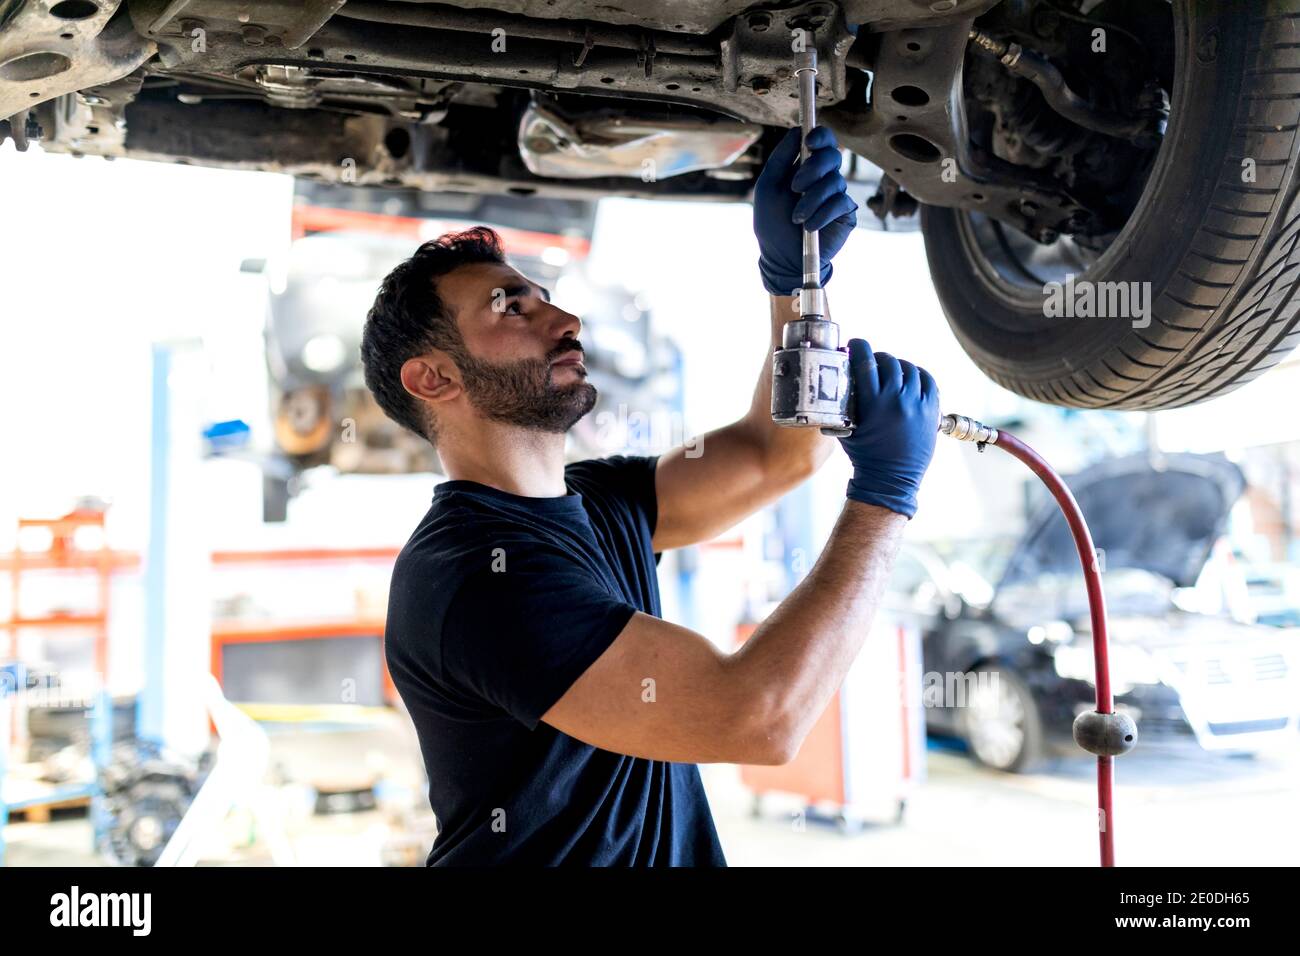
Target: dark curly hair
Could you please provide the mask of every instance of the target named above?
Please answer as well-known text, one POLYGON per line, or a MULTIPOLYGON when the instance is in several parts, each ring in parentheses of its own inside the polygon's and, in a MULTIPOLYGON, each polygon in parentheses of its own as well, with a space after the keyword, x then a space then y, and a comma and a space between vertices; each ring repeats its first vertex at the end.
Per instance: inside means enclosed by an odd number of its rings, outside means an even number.
POLYGON ((477 263, 504 263, 506 259, 500 236, 487 226, 477 226, 463 232, 448 233, 420 245, 410 258, 397 265, 385 278, 366 319, 360 348, 366 384, 386 416, 436 445, 436 431, 432 417, 404 387, 400 378, 401 368, 408 359, 437 348, 454 356, 465 354, 464 341, 456 322, 437 292, 435 280, 462 265, 477 263))

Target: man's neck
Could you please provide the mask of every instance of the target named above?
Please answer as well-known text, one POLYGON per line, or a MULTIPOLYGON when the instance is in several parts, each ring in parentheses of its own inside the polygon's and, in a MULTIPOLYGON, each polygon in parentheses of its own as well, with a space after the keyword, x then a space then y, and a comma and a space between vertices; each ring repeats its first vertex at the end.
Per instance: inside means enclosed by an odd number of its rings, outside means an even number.
POLYGON ((476 422, 476 434, 467 442, 450 435, 439 441, 439 455, 449 478, 474 481, 510 493, 527 497, 557 497, 567 494, 564 478, 565 435, 529 429, 491 421, 476 422))

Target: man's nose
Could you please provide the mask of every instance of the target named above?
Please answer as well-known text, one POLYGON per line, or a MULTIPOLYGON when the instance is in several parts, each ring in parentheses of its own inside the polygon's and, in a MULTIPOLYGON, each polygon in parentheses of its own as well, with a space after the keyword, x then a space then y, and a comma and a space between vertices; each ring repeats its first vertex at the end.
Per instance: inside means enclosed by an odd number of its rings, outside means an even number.
POLYGON ((556 338, 576 338, 581 334, 582 323, 580 318, 557 307, 553 307, 555 315, 553 321, 553 333, 556 338))

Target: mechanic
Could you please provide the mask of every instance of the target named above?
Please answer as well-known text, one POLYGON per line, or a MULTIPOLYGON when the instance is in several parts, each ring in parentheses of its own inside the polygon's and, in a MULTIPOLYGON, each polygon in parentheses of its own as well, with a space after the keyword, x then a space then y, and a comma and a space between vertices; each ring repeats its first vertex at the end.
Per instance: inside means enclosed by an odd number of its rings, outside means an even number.
MULTIPOLYGON (((366 381, 386 415, 435 444, 448 478, 435 487, 431 506, 400 553, 393 570, 385 638, 387 666, 417 731, 439 830, 426 865, 726 865, 697 763, 779 764, 790 761, 844 679, 865 638, 935 443, 938 391, 928 373, 853 339, 849 344, 857 426, 846 439, 825 437, 815 428, 777 427, 770 418, 770 348, 747 413, 733 424, 704 434, 697 457, 681 446, 656 457, 619 455, 564 464, 565 432, 594 407, 596 389, 586 381, 580 319, 551 303, 549 294, 506 264, 498 236, 482 226, 427 242, 386 277, 366 321, 361 349, 366 381), (838 440, 855 467, 841 514, 814 568, 739 650, 728 654, 697 633, 661 619, 656 567, 663 551, 709 540, 812 476, 838 440)), ((802 230, 819 232, 823 284, 856 221, 833 134, 819 126, 809 135, 810 156, 800 164, 797 127, 775 149, 756 183, 753 209, 761 278, 770 296, 773 349, 795 308, 790 292, 802 284, 802 230)))

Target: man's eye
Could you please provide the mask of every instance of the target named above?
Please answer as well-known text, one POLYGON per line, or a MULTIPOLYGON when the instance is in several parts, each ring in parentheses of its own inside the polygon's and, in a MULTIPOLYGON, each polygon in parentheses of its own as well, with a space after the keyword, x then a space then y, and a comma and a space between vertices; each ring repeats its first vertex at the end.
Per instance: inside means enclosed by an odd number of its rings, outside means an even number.
POLYGON ((511 300, 506 304, 505 313, 510 314, 518 315, 522 314, 522 310, 521 303, 517 300, 511 300))

